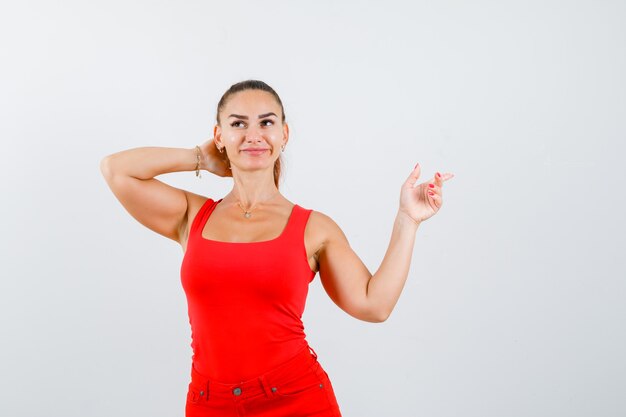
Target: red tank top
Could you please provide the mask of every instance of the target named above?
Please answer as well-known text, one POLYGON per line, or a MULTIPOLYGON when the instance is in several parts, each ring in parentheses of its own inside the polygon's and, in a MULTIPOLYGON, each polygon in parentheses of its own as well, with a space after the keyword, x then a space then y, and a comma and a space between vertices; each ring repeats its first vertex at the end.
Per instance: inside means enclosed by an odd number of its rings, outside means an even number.
POLYGON ((252 378, 269 370, 292 357, 308 345, 301 318, 304 311, 309 284, 316 276, 309 266, 304 243, 304 230, 311 211, 295 204, 286 226, 279 237, 266 241, 246 243, 213 241, 202 237, 202 232, 209 216, 221 199, 216 202, 209 198, 199 210, 191 225, 186 250, 181 267, 181 282, 187 299, 192 338, 192 366, 200 373, 211 379, 226 383, 236 383, 252 378))

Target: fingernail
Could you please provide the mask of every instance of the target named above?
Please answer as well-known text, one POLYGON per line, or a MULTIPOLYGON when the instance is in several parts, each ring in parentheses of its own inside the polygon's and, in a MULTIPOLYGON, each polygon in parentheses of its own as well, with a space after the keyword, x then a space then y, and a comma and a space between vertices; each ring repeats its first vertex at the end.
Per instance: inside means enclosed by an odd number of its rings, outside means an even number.
POLYGON ((436 175, 438 176, 436 177, 439 177, 440 179, 441 175, 438 171, 436 175))
POLYGON ((418 167, 417 166, 420 164, 418 163, 417 163, 414 168, 414 169, 418 167))
POLYGON ((431 188, 434 188, 434 185, 433 184, 429 184, 430 189, 431 188))

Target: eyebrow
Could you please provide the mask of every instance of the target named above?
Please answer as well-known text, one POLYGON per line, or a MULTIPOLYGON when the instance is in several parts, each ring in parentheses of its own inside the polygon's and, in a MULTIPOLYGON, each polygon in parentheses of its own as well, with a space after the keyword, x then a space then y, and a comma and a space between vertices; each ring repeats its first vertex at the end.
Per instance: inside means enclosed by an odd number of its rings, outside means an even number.
MULTIPOLYGON (((273 115, 273 116, 277 117, 277 115, 275 113, 271 112, 269 113, 262 114, 258 116, 259 119, 273 115)), ((232 114, 227 117, 233 117, 247 120, 248 118, 249 117, 242 115, 232 114)))

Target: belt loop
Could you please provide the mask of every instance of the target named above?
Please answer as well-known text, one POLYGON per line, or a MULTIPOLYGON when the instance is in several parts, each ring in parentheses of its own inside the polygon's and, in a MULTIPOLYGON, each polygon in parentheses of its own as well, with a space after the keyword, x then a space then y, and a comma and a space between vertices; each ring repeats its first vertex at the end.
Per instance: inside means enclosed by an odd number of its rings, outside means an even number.
POLYGON ((205 388, 200 390, 200 401, 208 401, 209 397, 210 389, 210 380, 204 377, 199 375, 197 371, 193 367, 192 363, 192 370, 191 377, 192 381, 196 381, 201 386, 205 388))
POLYGON ((317 360, 318 355, 316 353, 313 348, 309 346, 309 348, 316 360, 317 360))
POLYGON ((267 382, 265 375, 261 375, 258 379, 265 393, 268 398, 272 398, 274 396, 273 392, 276 389, 272 390, 271 388, 267 382))

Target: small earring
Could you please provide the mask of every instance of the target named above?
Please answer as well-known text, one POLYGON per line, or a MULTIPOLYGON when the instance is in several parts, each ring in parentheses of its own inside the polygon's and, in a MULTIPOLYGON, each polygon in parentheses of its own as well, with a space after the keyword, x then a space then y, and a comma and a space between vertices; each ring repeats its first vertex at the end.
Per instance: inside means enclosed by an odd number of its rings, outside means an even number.
POLYGON ((282 148, 282 152, 284 152, 285 146, 286 145, 282 145, 281 150, 282 148))
POLYGON ((218 147, 219 152, 222 153, 223 153, 224 149, 223 151, 223 148, 220 148, 218 147))

